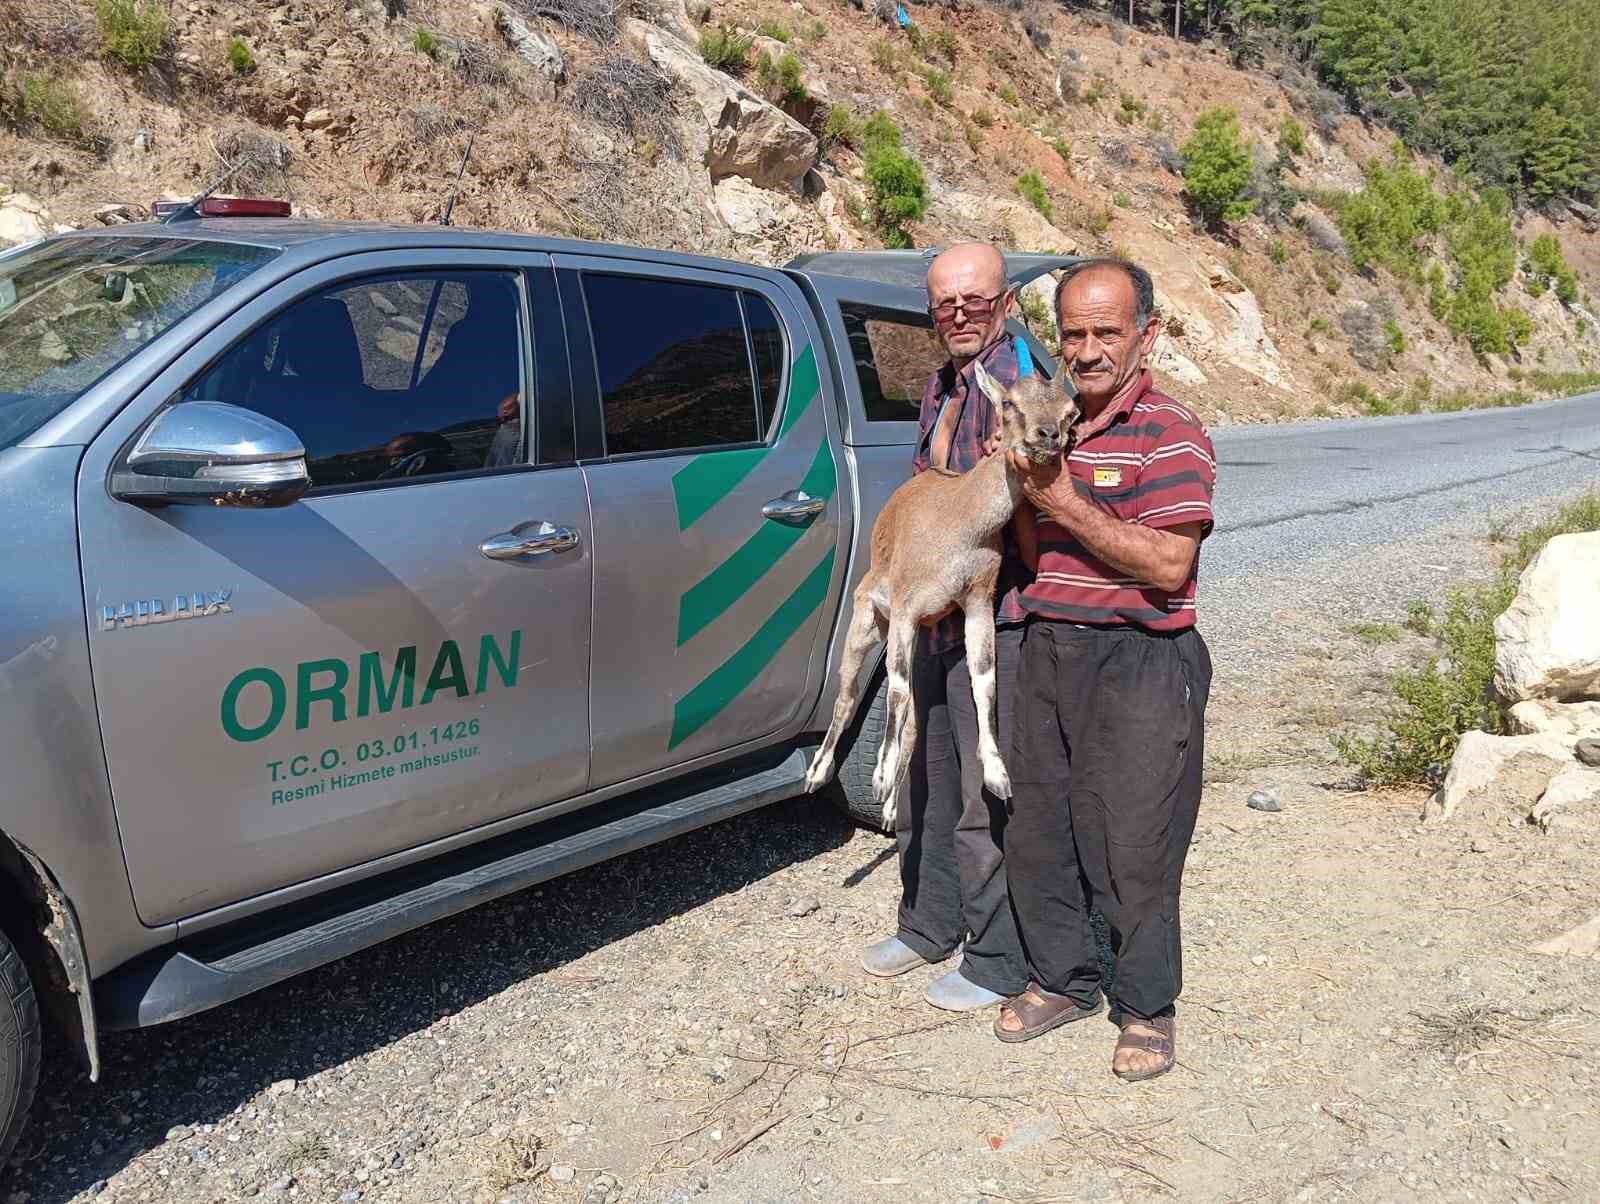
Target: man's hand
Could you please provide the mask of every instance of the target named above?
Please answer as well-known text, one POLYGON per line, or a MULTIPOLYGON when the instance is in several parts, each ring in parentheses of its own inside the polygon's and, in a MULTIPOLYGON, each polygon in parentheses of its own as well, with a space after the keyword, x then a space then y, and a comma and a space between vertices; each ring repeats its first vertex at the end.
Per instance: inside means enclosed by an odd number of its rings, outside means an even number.
POLYGON ((1060 521, 1085 504, 1078 496, 1073 486, 1070 473, 1065 470, 1065 458, 1059 455, 1048 463, 1042 464, 1036 463, 1021 452, 1014 449, 1008 453, 1012 466, 1020 476, 1025 497, 1042 514, 1060 521))

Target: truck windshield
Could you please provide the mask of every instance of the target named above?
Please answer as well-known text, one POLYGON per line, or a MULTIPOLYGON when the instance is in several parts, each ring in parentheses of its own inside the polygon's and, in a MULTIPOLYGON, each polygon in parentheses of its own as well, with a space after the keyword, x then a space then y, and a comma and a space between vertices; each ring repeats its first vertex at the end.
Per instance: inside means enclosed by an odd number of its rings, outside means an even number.
POLYGON ((173 325, 279 254, 277 249, 176 237, 100 237, 53 239, 0 259, 0 449, 11 447, 44 424, 103 377, 173 325))

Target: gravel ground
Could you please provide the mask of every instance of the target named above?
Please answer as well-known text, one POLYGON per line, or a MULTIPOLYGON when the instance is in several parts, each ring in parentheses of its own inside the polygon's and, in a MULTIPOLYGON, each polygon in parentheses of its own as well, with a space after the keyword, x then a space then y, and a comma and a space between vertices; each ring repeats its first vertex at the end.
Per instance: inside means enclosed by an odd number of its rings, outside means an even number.
POLYGON ((1592 915, 1600 866, 1600 819, 1553 836, 1489 813, 1422 830, 1419 794, 1344 792, 1326 737, 1339 724, 1372 717, 1384 670, 1424 650, 1416 637, 1375 645, 1349 630, 1355 621, 1399 621, 1406 598, 1432 595, 1493 561, 1481 518, 1469 517, 1406 542, 1202 589, 1218 674, 1211 719, 1207 794, 1185 887, 1187 991, 1180 1006, 1179 1069, 1151 1085, 1121 1085, 1107 1070, 1115 1033, 1102 1018, 1014 1047, 993 1040, 990 1014, 950 1018, 919 998, 934 970, 878 982, 856 969, 859 946, 891 929, 897 892, 892 844, 846 824, 818 800, 795 800, 514 896, 185 1023, 106 1038, 104 1080, 93 1086, 58 1058, 0 1195, 3 1202, 110 1201, 572 1202, 938 1201, 1434 1199, 1438 1201, 1599 1199, 1600 962, 1542 959, 1529 946, 1592 915), (1283 802, 1279 814, 1245 808, 1248 793, 1270 787, 1283 802))

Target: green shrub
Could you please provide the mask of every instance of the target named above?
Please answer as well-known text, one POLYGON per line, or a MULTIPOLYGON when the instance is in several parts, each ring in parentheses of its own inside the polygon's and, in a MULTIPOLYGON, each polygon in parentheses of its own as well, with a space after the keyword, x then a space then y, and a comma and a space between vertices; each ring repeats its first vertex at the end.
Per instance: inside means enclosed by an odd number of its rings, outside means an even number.
POLYGON ((88 114, 73 85, 52 75, 37 73, 20 76, 14 104, 18 124, 30 125, 61 141, 79 144, 87 139, 88 114))
POLYGON ((861 123, 850 105, 843 103, 831 106, 824 121, 822 136, 824 145, 856 147, 860 145, 862 137, 861 123))
POLYGON ((1291 114, 1285 114, 1279 128, 1279 145, 1291 154, 1297 156, 1304 153, 1306 146, 1306 132, 1302 124, 1291 114))
POLYGON ((1119 98, 1119 106, 1115 114, 1116 119, 1120 124, 1129 125, 1144 115, 1146 111, 1145 106, 1141 101, 1129 93, 1121 92, 1119 98))
POLYGON ((425 28, 419 26, 415 31, 413 43, 414 50, 431 58, 436 56, 438 51, 438 39, 432 32, 425 28))
POLYGON ((898 145, 898 130, 895 142, 881 141, 869 144, 866 167, 869 196, 873 220, 888 247, 906 247, 911 245, 910 235, 904 230, 904 224, 921 218, 927 209, 928 193, 925 175, 918 160, 898 145))
POLYGON ((873 44, 871 51, 871 58, 875 65, 881 70, 891 75, 897 74, 900 65, 899 60, 899 53, 896 47, 885 39, 880 39, 873 44))
POLYGON ((1497 733, 1504 731, 1503 716, 1492 694, 1495 646, 1493 624, 1515 596, 1519 574, 1552 536, 1567 532, 1600 530, 1600 493, 1591 493, 1565 506, 1550 519, 1518 534, 1489 583, 1452 590, 1442 618, 1421 602, 1408 608, 1407 626, 1420 634, 1435 634, 1445 658, 1432 657, 1420 668, 1397 671, 1389 681, 1395 699, 1376 737, 1366 738, 1343 733, 1333 739, 1337 751, 1368 786, 1434 780, 1448 763, 1462 735, 1471 729, 1497 733))
POLYGON ((226 56, 229 65, 234 72, 241 75, 253 72, 256 68, 256 62, 248 45, 241 39, 237 37, 232 37, 227 45, 226 56))
POLYGON ((1348 630, 1359 639, 1367 643, 1382 644, 1397 642, 1401 637, 1400 629, 1393 624, 1367 621, 1351 624, 1348 630))
POLYGON ((753 45, 753 38, 725 25, 715 29, 709 28, 702 29, 699 36, 699 51, 704 61, 713 67, 732 73, 738 73, 747 66, 749 52, 753 45))
POLYGON ((945 28, 937 31, 931 36, 930 43, 931 48, 953 64, 957 58, 959 42, 953 33, 945 28))
POLYGON ((1184 175, 1186 189, 1200 214, 1212 225, 1240 220, 1251 212, 1252 202, 1245 196, 1252 170, 1250 153, 1241 139, 1236 111, 1227 107, 1214 107, 1203 112, 1196 121, 1193 134, 1180 150, 1185 160, 1184 175))
POLYGON ((1020 309, 1026 325, 1044 344, 1053 355, 1059 355, 1059 335, 1048 304, 1042 297, 1034 293, 1023 291, 1018 296, 1020 309))
POLYGON ((1267 251, 1269 259, 1276 265, 1280 266, 1286 262, 1289 256, 1288 247, 1282 239, 1274 239, 1268 246, 1267 251))
POLYGON ((770 38, 782 43, 789 43, 792 39, 793 35, 790 29, 776 21, 764 20, 758 24, 756 31, 757 35, 770 38))
POLYGON ((1579 290, 1577 276, 1565 260, 1559 243, 1553 235, 1547 232, 1536 237, 1530 247, 1524 269, 1527 274, 1527 290, 1532 296, 1539 297, 1553 285, 1559 300, 1569 307, 1577 302, 1579 290))
POLYGON ((1010 106, 1015 107, 1019 105, 1020 101, 1019 97, 1013 86, 1008 83, 1002 85, 998 90, 998 95, 1002 102, 1010 106))
POLYGON ((1100 210, 1092 211, 1085 216, 1084 223, 1085 228, 1088 232, 1097 237, 1103 235, 1110 228, 1115 216, 1114 210, 1108 206, 1100 210))
POLYGON ((1102 76, 1096 75, 1089 88, 1083 92, 1081 99, 1084 103, 1092 105, 1097 104, 1106 94, 1109 89, 1109 81, 1102 76))
POLYGON ((1112 203, 1115 207, 1122 208, 1127 208, 1131 206, 1131 195, 1124 191, 1118 191, 1113 194, 1112 203))
POLYGON ((972 121, 978 126, 985 129, 991 128, 995 122, 994 115, 986 108, 980 108, 971 115, 972 121))
POLYGON ((1065 138, 1058 136, 1052 140, 1052 147, 1064 163, 1071 164, 1071 144, 1065 138))
POLYGON ((1391 353, 1395 355, 1402 354, 1407 346, 1404 331, 1394 319, 1385 319, 1383 326, 1385 340, 1391 353))
POLYGON ((1413 600, 1408 605, 1405 627, 1416 635, 1427 636, 1435 629, 1436 617, 1433 607, 1420 600, 1413 600))
POLYGON ((1036 170, 1031 169, 1018 178, 1016 185, 1019 194, 1026 200, 1048 220, 1052 218, 1052 208, 1043 179, 1036 170))
POLYGON ((801 63, 795 55, 786 52, 775 62, 767 52, 762 52, 757 61, 757 78, 775 99, 785 103, 798 104, 809 99, 809 94, 803 82, 801 63))
POLYGON ((1395 142, 1388 163, 1377 159, 1366 166, 1364 188, 1358 193, 1338 198, 1334 205, 1339 229, 1346 241, 1352 263, 1360 270, 1380 264, 1400 275, 1411 275, 1420 257, 1419 239, 1440 229, 1445 219, 1444 203, 1433 188, 1433 179, 1414 168, 1402 144, 1395 142))
POLYGON ((168 39, 168 20, 166 10, 155 0, 95 0, 95 15, 102 56, 131 69, 140 69, 149 65, 162 53, 168 39))
POLYGON ((1533 334, 1534 325, 1527 312, 1515 307, 1507 307, 1503 311, 1507 332, 1507 337, 1512 349, 1525 345, 1533 334))
POLYGON ((862 127, 862 145, 869 154, 876 149, 884 146, 899 148, 902 143, 902 133, 888 110, 878 109, 868 118, 862 127))
POLYGON ((949 107, 953 102, 953 88, 950 73, 929 68, 924 77, 929 96, 940 106, 949 107))

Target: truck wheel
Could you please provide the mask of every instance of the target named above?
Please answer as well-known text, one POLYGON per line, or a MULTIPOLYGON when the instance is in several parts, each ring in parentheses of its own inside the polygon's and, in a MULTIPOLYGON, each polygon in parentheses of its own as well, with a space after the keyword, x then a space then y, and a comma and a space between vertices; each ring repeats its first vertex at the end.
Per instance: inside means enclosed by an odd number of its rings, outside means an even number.
POLYGON ((42 1047, 42 1037, 34 990, 21 957, 4 933, 0 931, 0 1167, 4 1166, 23 1128, 38 1080, 42 1047))
POLYGON ((870 701, 858 711, 857 717, 841 738, 838 755, 837 786, 832 793, 836 805, 854 821, 880 832, 887 831, 882 822, 882 809, 873 792, 872 779, 884 737, 887 703, 887 678, 881 672, 874 680, 870 701))

